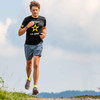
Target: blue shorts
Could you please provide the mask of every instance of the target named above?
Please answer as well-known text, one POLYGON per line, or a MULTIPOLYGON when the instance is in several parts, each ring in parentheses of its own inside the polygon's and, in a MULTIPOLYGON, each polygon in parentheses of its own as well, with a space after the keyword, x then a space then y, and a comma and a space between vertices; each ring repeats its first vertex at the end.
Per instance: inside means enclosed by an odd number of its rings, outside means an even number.
POLYGON ((42 53, 43 47, 43 42, 40 43, 36 45, 32 45, 24 44, 24 48, 26 60, 30 60, 34 57, 32 56, 40 56, 40 58, 42 53))

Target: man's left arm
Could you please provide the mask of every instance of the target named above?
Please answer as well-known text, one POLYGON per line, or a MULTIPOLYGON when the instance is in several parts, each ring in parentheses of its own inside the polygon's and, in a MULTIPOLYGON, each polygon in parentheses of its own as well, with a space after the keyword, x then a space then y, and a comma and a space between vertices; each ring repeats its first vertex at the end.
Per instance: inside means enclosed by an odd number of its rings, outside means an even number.
POLYGON ((46 37, 47 30, 45 25, 43 28, 43 33, 40 33, 43 35, 40 35, 40 38, 43 39, 46 37))

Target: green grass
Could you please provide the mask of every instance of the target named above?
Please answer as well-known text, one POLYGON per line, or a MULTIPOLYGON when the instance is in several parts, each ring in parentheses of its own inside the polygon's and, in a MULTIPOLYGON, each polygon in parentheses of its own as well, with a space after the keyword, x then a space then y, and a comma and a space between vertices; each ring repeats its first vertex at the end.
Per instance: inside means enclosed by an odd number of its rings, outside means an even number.
POLYGON ((24 93, 14 92, 10 92, 6 91, 4 86, 4 82, 1 76, 0 79, 0 100, 27 100, 27 98, 30 99, 28 98, 32 98, 36 96, 32 96, 24 93))
POLYGON ((9 92, 0 90, 0 100, 27 100, 27 98, 32 98, 35 97, 24 93, 13 92, 9 92))

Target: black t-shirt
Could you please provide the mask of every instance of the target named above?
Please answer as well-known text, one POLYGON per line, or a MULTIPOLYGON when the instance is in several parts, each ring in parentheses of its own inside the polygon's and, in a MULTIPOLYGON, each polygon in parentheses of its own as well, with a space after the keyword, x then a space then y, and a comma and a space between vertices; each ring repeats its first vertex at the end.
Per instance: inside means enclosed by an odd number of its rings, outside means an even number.
POLYGON ((43 27, 47 26, 46 25, 46 21, 45 17, 41 16, 38 16, 38 18, 34 18, 31 16, 29 16, 25 18, 22 23, 21 28, 24 28, 30 21, 34 21, 34 25, 27 29, 26 34, 26 39, 25 44, 33 45, 37 44, 41 42, 42 42, 44 41, 40 38, 39 34, 40 36, 43 31, 43 27))

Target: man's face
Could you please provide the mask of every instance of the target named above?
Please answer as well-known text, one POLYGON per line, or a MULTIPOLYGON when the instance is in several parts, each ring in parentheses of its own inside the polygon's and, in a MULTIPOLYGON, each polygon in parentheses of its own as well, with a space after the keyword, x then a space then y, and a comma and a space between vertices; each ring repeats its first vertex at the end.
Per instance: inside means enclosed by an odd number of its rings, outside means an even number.
POLYGON ((34 6, 33 6, 31 10, 33 16, 37 17, 39 13, 40 9, 38 7, 34 6))

